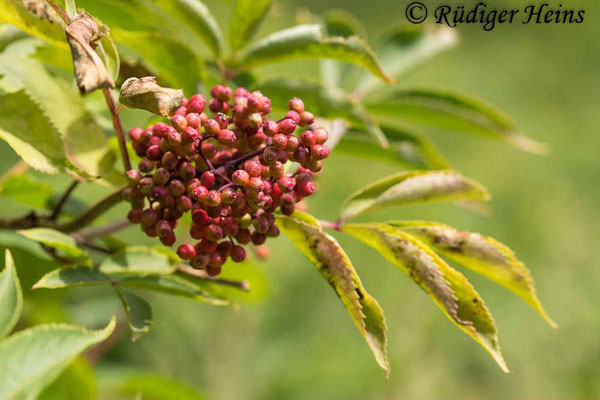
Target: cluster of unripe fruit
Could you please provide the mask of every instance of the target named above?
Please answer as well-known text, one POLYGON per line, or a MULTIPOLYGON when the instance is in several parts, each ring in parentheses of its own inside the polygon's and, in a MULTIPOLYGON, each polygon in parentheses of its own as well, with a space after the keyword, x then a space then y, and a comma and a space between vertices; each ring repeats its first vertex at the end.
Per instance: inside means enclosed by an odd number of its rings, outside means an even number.
POLYGON ((329 134, 323 129, 311 129, 314 119, 313 114, 305 110, 302 99, 294 98, 289 101, 289 112, 279 121, 267 119, 271 109, 271 100, 257 91, 251 93, 244 88, 232 89, 223 85, 217 85, 212 88, 208 107, 212 117, 205 114, 206 98, 198 93, 185 100, 171 118, 170 124, 159 122, 144 129, 137 127, 130 130, 129 135, 134 151, 142 158, 137 168, 126 172, 130 186, 124 191, 124 197, 133 206, 127 217, 131 223, 139 223, 149 237, 158 237, 164 245, 172 246, 176 240, 174 230, 179 219, 187 212, 191 212, 192 222, 189 233, 197 244, 184 243, 178 247, 177 254, 197 269, 205 269, 210 276, 218 275, 227 258, 239 263, 246 258, 245 244, 262 245, 268 237, 277 237, 279 233, 273 213, 279 209, 285 216, 293 213, 297 203, 314 192, 313 175, 322 169, 322 161, 330 153, 325 144, 329 134), (293 173, 288 173, 285 167, 291 160, 299 165, 293 173))

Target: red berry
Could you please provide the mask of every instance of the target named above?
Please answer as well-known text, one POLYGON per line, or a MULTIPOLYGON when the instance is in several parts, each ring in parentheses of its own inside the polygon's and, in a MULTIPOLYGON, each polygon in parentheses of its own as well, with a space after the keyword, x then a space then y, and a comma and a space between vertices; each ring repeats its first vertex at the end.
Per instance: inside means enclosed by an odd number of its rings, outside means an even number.
POLYGON ((304 110, 304 104, 302 100, 296 97, 290 99, 288 104, 289 108, 289 110, 294 111, 299 114, 303 112, 304 110))
POLYGON ((135 127, 129 130, 129 135, 130 139, 134 142, 136 142, 140 141, 144 132, 145 131, 141 128, 139 127, 135 127))
POLYGON ((212 191, 209 191, 205 199, 205 202, 208 206, 213 207, 219 206, 221 202, 221 197, 219 192, 215 190, 210 190, 212 191))
POLYGON ((302 133, 300 137, 300 142, 303 146, 310 147, 314 146, 316 143, 316 136, 314 132, 310 130, 309 130, 302 132, 302 133))
POLYGON ((211 171, 205 171, 202 175, 200 180, 201 184, 207 188, 211 188, 214 185, 215 181, 215 174, 211 171))
POLYGON ((304 127, 310 126, 314 121, 314 116, 311 112, 305 111, 301 113, 300 114, 300 125, 304 127))
POLYGON ((205 102, 206 102, 203 95, 201 99, 194 99, 196 100, 190 102, 187 107, 187 111, 190 113, 198 113, 198 114, 203 112, 205 108, 205 102))
POLYGON ((141 217, 143 210, 138 208, 134 208, 129 211, 127 218, 131 223, 136 224, 141 222, 141 217))
POLYGON ((193 211, 192 215, 192 219, 194 223, 200 226, 207 226, 209 222, 210 219, 206 211, 202 209, 197 209, 193 211))
POLYGON ((251 240, 251 234, 249 230, 247 229, 239 229, 237 234, 235 236, 236 240, 241 244, 246 244, 250 242, 251 240))
POLYGON ((246 257, 246 252, 245 250, 242 246, 236 245, 231 249, 231 260, 237 263, 244 261, 246 257))
POLYGON ((236 184, 244 187, 248 184, 250 177, 248 173, 244 170, 236 170, 232 175, 231 180, 236 184))
POLYGON ((314 184, 312 181, 303 181, 298 184, 297 189, 298 196, 305 197, 309 196, 313 194, 315 189, 314 184))
POLYGON ((328 140, 329 136, 328 132, 324 129, 317 129, 314 131, 316 138, 316 143, 319 144, 323 144, 328 140))
POLYGON ((171 246, 175 243, 176 239, 176 237, 172 230, 170 233, 163 237, 160 237, 160 240, 163 245, 167 246, 171 246))
POLYGON ((265 121, 263 125, 263 131, 267 136, 272 137, 277 134, 279 133, 279 125, 277 122, 273 121, 265 121))
POLYGON ((190 264, 194 269, 204 269, 208 265, 210 258, 210 257, 208 253, 200 253, 191 259, 190 264))
POLYGON ((296 123, 293 119, 287 118, 285 119, 279 123, 279 133, 281 133, 285 135, 290 135, 295 131, 296 127, 296 123))
POLYGON ((236 140, 236 135, 233 131, 226 129, 222 129, 218 134, 217 138, 220 144, 225 145, 229 145, 233 144, 236 140))
POLYGON ((202 239, 198 246, 201 251, 205 253, 210 253, 216 250, 218 245, 219 244, 215 241, 207 239, 202 239))
POLYGON ((300 124, 301 119, 300 114, 294 111, 288 111, 290 112, 286 113, 285 118, 292 119, 296 124, 296 125, 300 124))
POLYGON ((328 157, 329 153, 329 150, 327 146, 316 144, 318 145, 314 145, 311 149, 311 157, 317 160, 322 160, 328 157))
POLYGON ((183 131, 187 125, 187 121, 185 117, 186 116, 178 115, 174 115, 171 119, 171 123, 174 128, 179 132, 183 131))
POLYGON ((210 119, 205 122, 204 127, 205 131, 208 136, 217 136, 221 129, 219 122, 213 119, 210 119))

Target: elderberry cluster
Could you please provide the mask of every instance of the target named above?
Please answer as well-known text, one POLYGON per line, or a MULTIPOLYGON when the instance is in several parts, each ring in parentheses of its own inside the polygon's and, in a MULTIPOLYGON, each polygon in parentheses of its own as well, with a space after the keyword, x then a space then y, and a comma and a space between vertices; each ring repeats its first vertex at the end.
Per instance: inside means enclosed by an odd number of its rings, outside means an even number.
POLYGON ((179 219, 187 212, 191 212, 192 222, 189 233, 197 244, 184 243, 178 247, 177 254, 197 269, 205 269, 210 276, 219 275, 222 266, 228 258, 240 263, 246 256, 245 244, 262 245, 268 237, 277 237, 279 233, 273 213, 279 208, 283 214, 289 215, 293 213, 297 203, 314 192, 313 175, 322 169, 322 161, 330 153, 325 143, 329 136, 325 129, 311 129, 314 119, 313 114, 305 110, 302 99, 292 98, 289 102, 289 111, 282 120, 268 120, 272 101, 258 91, 250 92, 244 88, 232 89, 221 84, 212 88, 208 108, 212 117, 205 114, 206 98, 198 93, 185 100, 171 118, 170 124, 159 122, 144 129, 136 127, 128 131, 133 148, 141 158, 137 169, 127 171, 129 186, 123 194, 132 207, 128 215, 129 222, 138 223, 149 237, 158 237, 164 245, 172 246, 176 240, 174 230, 179 219), (285 164, 291 160, 299 165, 294 173, 286 173, 285 164), (295 134, 300 127, 304 129, 299 135, 295 134))

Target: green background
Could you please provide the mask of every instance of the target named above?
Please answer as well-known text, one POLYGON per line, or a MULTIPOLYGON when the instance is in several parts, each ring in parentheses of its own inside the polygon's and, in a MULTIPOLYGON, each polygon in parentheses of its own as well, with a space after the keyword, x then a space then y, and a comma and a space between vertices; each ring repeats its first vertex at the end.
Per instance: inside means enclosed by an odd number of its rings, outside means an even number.
MULTIPOLYGON (((600 300, 598 259, 600 172, 598 159, 600 115, 600 53, 598 5, 595 1, 565 1, 563 6, 587 10, 583 25, 501 25, 491 32, 484 32, 479 25, 459 27, 459 48, 444 54, 401 81, 400 85, 457 89, 478 96, 500 107, 515 119, 521 131, 551 146, 551 154, 544 156, 531 155, 494 141, 442 131, 427 132, 459 171, 485 184, 492 194, 493 215, 487 218, 450 205, 416 206, 368 215, 362 220, 429 219, 491 235, 513 248, 533 272, 540 298, 561 329, 552 330, 533 311, 511 293, 465 271, 486 301, 497 321, 502 349, 511 373, 503 374, 484 351, 446 320, 423 291, 371 249, 347 237, 336 235, 350 256, 370 293, 377 298, 386 312, 392 376, 387 381, 333 292, 311 264, 283 237, 270 242, 271 256, 258 270, 248 271, 257 293, 235 309, 212 308, 183 300, 157 296, 153 299, 155 322, 151 333, 133 345, 126 337, 97 364, 100 372, 116 365, 136 366, 180 379, 196 387, 210 399, 586 399, 600 398, 600 300)), ((318 14, 333 8, 348 10, 358 16, 366 27, 371 43, 381 30, 404 17, 405 1, 372 1, 314 0, 280 2, 272 11, 260 35, 296 22, 310 12, 318 14)), ((392 165, 334 155, 326 161, 317 196, 309 200, 310 212, 322 219, 336 219, 340 204, 349 193, 371 181, 397 171, 392 165)), ((100 320, 117 310, 118 304, 100 301, 102 292, 75 290, 67 300, 70 312, 65 318, 82 322, 100 320)), ((314 77, 316 62, 285 62, 262 70, 264 76, 285 70, 291 75, 314 77)), ((230 2, 207 1, 224 27, 231 8, 230 2)), ((528 2, 495 0, 494 7, 524 7, 528 2)), ((78 192, 83 199, 96 197, 99 190, 88 185, 78 192)), ((16 156, 2 144, 3 165, 7 166, 16 156)), ((37 314, 52 320, 52 310, 37 310, 37 314)), ((121 236, 126 238, 138 232, 133 228, 121 236)), ((5 211, 17 206, 3 201, 5 211)))

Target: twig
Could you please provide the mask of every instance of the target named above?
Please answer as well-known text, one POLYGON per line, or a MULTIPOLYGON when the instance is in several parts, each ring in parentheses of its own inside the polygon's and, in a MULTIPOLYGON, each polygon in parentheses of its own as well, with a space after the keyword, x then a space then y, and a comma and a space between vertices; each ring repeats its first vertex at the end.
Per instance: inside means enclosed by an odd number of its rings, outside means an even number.
POLYGON ((200 270, 196 270, 189 266, 185 265, 181 265, 176 269, 183 273, 205 280, 218 284, 235 287, 245 292, 250 292, 250 284, 246 281, 240 281, 230 280, 215 278, 208 276, 205 272, 200 270))
POLYGON ((122 201, 122 193, 126 188, 121 188, 106 197, 79 216, 69 222, 55 226, 54 229, 68 233, 76 231, 89 224, 104 213, 117 204, 122 201))
POLYGON ((121 121, 119 115, 115 100, 113 94, 112 89, 106 88, 102 90, 108 107, 110 111, 112 116, 113 126, 116 132, 119 144, 120 151, 125 171, 131 170, 131 165, 128 153, 124 134, 121 121))
POLYGON ((51 220, 56 220, 59 216, 61 212, 63 207, 67 201, 72 192, 73 192, 80 182, 76 180, 74 180, 64 193, 54 208, 54 209, 50 217, 51 220))
POLYGON ((63 9, 53 1, 51 0, 46 0, 46 4, 47 2, 57 13, 66 24, 69 24, 71 21, 71 19, 65 10, 63 9))
POLYGON ((234 160, 229 161, 217 167, 215 171, 215 175, 227 175, 230 169, 234 168, 241 163, 256 156, 260 155, 265 152, 266 147, 262 148, 246 154, 234 160))

